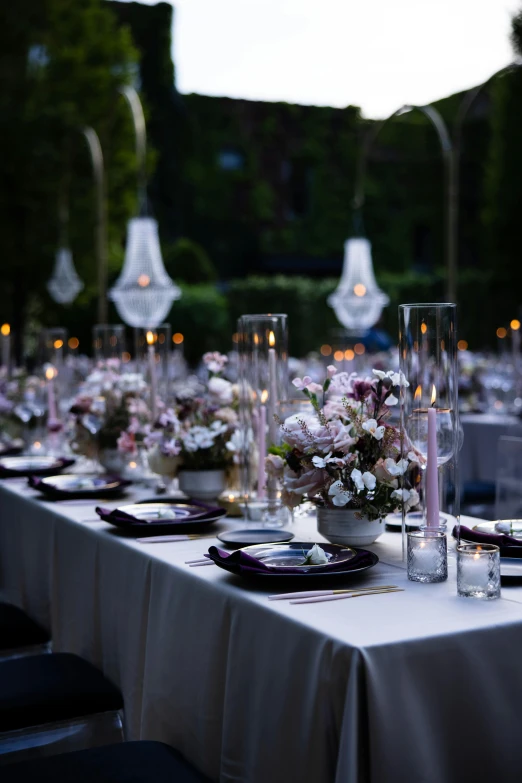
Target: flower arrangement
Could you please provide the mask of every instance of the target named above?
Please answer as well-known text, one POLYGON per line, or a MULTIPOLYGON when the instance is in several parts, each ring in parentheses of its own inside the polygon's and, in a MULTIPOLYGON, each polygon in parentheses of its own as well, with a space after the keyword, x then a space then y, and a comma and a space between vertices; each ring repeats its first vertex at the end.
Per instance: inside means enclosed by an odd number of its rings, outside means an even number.
POLYGON ((131 418, 130 423, 118 438, 118 449, 132 455, 140 438, 149 450, 153 461, 152 468, 161 467, 157 472, 172 472, 180 466, 188 470, 209 470, 226 468, 234 462, 234 458, 239 446, 237 442, 238 412, 238 391, 236 386, 221 376, 228 360, 227 356, 217 353, 205 353, 203 360, 210 376, 206 384, 190 379, 172 388, 174 399, 172 407, 162 411, 157 421, 152 424, 146 422, 140 423, 131 418))
POLYGON ((285 480, 281 499, 287 507, 294 508, 306 499, 329 508, 355 508, 358 518, 380 519, 393 512, 404 503, 407 510, 418 505, 419 497, 416 489, 422 457, 410 448, 407 458, 401 458, 400 432, 389 420, 393 407, 397 405, 400 387, 409 385, 402 373, 373 370, 373 378, 358 378, 356 374, 338 373, 334 366, 329 366, 323 385, 315 383, 309 377, 297 378, 292 383, 311 401, 310 413, 294 415, 279 423, 282 433, 282 446, 271 448, 266 463, 267 473, 285 480), (403 485, 399 488, 400 477, 403 485))
POLYGON ((136 442, 131 446, 130 441, 134 439, 136 433, 144 432, 151 421, 151 415, 147 404, 142 396, 148 387, 139 373, 119 373, 119 360, 109 360, 105 362, 100 362, 82 385, 80 392, 74 400, 70 410, 73 417, 73 423, 71 437, 73 450, 92 458, 101 449, 117 449, 123 433, 127 433, 126 450, 129 454, 136 453, 136 442))

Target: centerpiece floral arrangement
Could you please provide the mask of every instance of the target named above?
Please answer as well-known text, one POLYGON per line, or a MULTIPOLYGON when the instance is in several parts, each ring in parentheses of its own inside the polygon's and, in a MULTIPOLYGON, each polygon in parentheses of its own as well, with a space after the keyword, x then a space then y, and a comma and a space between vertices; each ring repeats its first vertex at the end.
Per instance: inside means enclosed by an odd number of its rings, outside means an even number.
POLYGON ((76 452, 91 458, 96 457, 102 450, 116 450, 122 432, 141 432, 151 421, 150 410, 144 398, 147 386, 140 373, 119 373, 119 360, 115 359, 99 363, 95 369, 88 375, 71 407, 72 423, 70 430, 71 448, 76 452))
POLYGON ((329 366, 323 385, 315 383, 309 377, 297 378, 292 383, 310 399, 311 413, 293 415, 281 422, 282 446, 271 448, 266 463, 267 473, 283 480, 282 500, 287 507, 294 508, 305 500, 313 500, 317 505, 327 508, 349 508, 356 511, 357 518, 372 520, 381 519, 404 505, 408 511, 419 503, 417 489, 421 457, 409 444, 406 457, 401 457, 400 429, 389 421, 393 409, 399 402, 400 387, 410 385, 402 373, 373 370, 373 377, 364 379, 329 366))
POLYGON ((143 443, 148 450, 150 467, 154 472, 165 475, 173 475, 180 469, 192 471, 227 470, 233 465, 239 445, 237 441, 238 421, 238 388, 221 376, 228 360, 226 356, 218 353, 208 353, 202 358, 209 375, 206 384, 193 377, 171 387, 173 399, 172 407, 166 408, 160 404, 160 415, 155 423, 131 415, 127 428, 119 432, 118 447, 121 452, 130 455, 136 454, 138 444, 143 443))

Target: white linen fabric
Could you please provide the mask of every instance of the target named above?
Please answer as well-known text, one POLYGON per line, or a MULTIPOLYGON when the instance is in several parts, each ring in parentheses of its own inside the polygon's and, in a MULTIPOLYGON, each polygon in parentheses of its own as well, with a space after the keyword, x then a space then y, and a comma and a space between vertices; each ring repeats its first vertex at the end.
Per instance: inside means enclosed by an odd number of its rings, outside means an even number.
MULTIPOLYGON (((92 522, 94 503, 71 507, 39 500, 22 482, 7 480, 0 485, 0 586, 3 594, 52 629, 55 650, 74 651, 99 667, 123 691, 127 738, 158 739, 173 745, 213 780, 225 783, 405 783, 460 783, 464 780, 520 781, 522 748, 518 740, 522 682, 519 651, 522 646, 522 588, 503 588, 502 600, 487 603, 456 597, 455 558, 451 551, 448 582, 432 586, 408 582, 401 558, 401 535, 386 532, 371 548, 382 561, 352 584, 396 584, 406 589, 401 593, 302 605, 266 600, 272 589, 251 585, 215 567, 189 568, 184 561, 200 556, 215 538, 147 545, 123 536, 105 522, 92 522)), ((296 540, 321 541, 314 518, 300 518, 295 525, 296 540)), ((224 521, 222 527, 246 523, 224 521)))

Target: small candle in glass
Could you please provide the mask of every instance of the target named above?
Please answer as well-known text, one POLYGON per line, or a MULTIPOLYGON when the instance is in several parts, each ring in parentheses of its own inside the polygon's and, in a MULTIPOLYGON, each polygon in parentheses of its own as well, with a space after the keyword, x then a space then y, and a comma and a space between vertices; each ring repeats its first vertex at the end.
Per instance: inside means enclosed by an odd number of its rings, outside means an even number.
POLYGON ((445 581, 447 577, 447 541, 445 531, 431 527, 409 532, 407 538, 407 575, 409 580, 425 583, 433 583, 445 581))
POLYGON ((491 544, 462 544, 457 545, 457 592, 459 596, 477 598, 483 600, 489 600, 500 598, 500 552, 499 547, 491 544))

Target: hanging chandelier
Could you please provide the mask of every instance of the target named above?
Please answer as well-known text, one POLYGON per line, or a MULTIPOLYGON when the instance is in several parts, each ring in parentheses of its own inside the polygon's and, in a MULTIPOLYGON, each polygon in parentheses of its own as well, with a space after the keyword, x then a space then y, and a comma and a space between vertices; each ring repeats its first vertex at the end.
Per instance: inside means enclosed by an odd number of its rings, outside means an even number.
POLYGON ((70 248, 62 247, 56 252, 55 263, 52 276, 47 284, 48 291, 53 300, 60 304, 68 304, 72 303, 84 286, 75 269, 70 248))
POLYGON ((166 319, 173 302, 181 297, 181 290, 169 277, 164 266, 159 241, 157 221, 149 217, 137 217, 129 221, 123 268, 119 277, 109 294, 111 300, 115 302, 119 315, 126 324, 135 327, 155 328, 166 319))
POLYGON ((362 334, 369 330, 379 319, 383 309, 389 302, 389 297, 379 289, 374 276, 370 242, 365 238, 351 238, 345 242, 345 254, 342 275, 336 291, 329 296, 328 303, 334 310, 339 322, 347 329, 358 334, 362 334))

